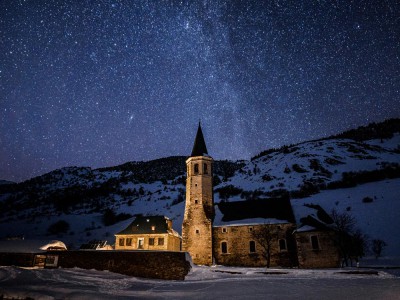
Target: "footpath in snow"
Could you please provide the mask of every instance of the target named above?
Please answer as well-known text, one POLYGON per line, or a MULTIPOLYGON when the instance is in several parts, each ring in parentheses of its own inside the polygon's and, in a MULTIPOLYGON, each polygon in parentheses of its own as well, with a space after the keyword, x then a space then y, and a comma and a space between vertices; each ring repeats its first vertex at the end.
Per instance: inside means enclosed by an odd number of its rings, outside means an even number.
POLYGON ((104 271, 77 269, 27 269, 12 267, 0 267, 0 295, 6 299, 14 298, 19 299, 31 298, 36 299, 185 299, 315 299, 400 299, 400 277, 378 269, 356 268, 308 270, 300 269, 278 269, 226 267, 220 266, 209 267, 199 266, 194 266, 185 281, 173 281, 142 279, 104 271))

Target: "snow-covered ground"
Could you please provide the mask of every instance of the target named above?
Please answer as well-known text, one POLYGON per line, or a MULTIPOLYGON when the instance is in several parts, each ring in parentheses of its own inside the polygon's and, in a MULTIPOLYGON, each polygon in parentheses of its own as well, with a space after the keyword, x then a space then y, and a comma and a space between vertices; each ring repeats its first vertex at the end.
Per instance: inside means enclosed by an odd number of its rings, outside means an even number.
POLYGON ((7 299, 24 299, 28 297, 35 299, 181 299, 400 299, 400 278, 383 271, 363 269, 334 269, 314 270, 280 269, 216 267, 206 267, 194 266, 185 281, 172 281, 141 279, 104 271, 73 269, 27 269, 12 267, 0 267, 0 295, 7 299))

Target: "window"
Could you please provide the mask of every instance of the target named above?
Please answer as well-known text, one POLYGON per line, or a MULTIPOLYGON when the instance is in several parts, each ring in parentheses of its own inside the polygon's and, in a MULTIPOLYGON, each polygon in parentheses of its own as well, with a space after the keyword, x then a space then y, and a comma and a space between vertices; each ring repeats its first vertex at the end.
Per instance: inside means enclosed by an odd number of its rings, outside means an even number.
POLYGON ((227 233, 227 228, 226 227, 222 227, 222 233, 227 233))
POLYGON ((199 229, 197 229, 195 230, 196 234, 199 234, 199 229))
POLYGON ((248 230, 250 232, 254 231, 253 230, 253 227, 249 227, 248 230))
POLYGON ((195 204, 198 204, 198 200, 196 198, 195 200, 195 204))
POLYGON ((151 230, 154 231, 155 231, 155 226, 153 226, 155 225, 151 226, 151 230))
POLYGON ((119 246, 124 246, 124 238, 120 238, 119 241, 119 246))
POLYGON ((158 244, 159 246, 163 246, 164 244, 164 238, 158 238, 158 244))
POLYGON ((127 238, 126 241, 126 246, 132 246, 132 238, 127 238))
POLYGON ((208 167, 206 163, 204 163, 203 168, 204 174, 208 174, 208 167))
POLYGON ((221 253, 225 254, 228 253, 227 250, 227 242, 221 242, 221 253))
POLYGON ((199 173, 199 166, 200 165, 196 164, 194 166, 194 173, 197 174, 199 173))
POLYGON ((155 238, 149 238, 149 244, 150 246, 154 246, 155 242, 155 238))
POLYGON ((287 250, 287 246, 286 241, 285 239, 280 239, 279 242, 279 247, 280 251, 285 251, 287 250))
POLYGON ((312 249, 314 250, 318 250, 320 249, 319 244, 318 237, 316 236, 311 236, 311 241, 312 249))
POLYGON ((250 241, 249 244, 249 252, 251 253, 255 253, 256 251, 255 241, 250 241))
POLYGON ((139 249, 143 249, 144 247, 144 238, 138 238, 137 248, 139 249))

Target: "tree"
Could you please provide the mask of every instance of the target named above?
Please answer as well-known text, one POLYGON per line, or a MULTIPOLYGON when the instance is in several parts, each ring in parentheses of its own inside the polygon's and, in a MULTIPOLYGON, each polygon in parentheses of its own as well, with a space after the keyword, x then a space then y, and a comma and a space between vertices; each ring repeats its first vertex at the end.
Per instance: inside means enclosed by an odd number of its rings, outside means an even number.
POLYGON ((347 213, 340 213, 333 209, 331 215, 333 222, 333 227, 335 231, 334 240, 335 244, 337 247, 340 255, 344 264, 347 266, 349 265, 349 259, 351 264, 353 259, 359 260, 357 258, 364 256, 368 238, 361 231, 356 228, 356 222, 353 216, 347 213))
POLYGON ((262 249, 261 253, 264 258, 266 259, 267 263, 266 267, 268 268, 270 267, 271 255, 271 250, 273 241, 276 241, 278 237, 278 231, 276 226, 269 224, 264 224, 263 226, 256 228, 255 227, 251 233, 252 238, 260 245, 262 249))
POLYGON ((70 227, 69 223, 63 220, 60 220, 50 225, 47 230, 49 234, 53 235, 63 233, 67 233, 70 227))
POLYGON ((374 254, 376 259, 378 259, 381 255, 384 247, 388 245, 382 240, 380 239, 374 239, 372 242, 372 251, 374 254))

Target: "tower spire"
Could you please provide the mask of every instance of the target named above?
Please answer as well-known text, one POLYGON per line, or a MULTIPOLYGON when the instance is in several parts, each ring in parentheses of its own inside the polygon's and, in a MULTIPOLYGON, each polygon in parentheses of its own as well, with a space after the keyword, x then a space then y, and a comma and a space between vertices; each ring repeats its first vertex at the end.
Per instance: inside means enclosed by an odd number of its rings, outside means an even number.
POLYGON ((201 124, 199 120, 199 123, 198 128, 194 144, 191 155, 191 157, 198 156, 204 156, 204 154, 208 154, 207 148, 205 142, 201 127, 201 124))

